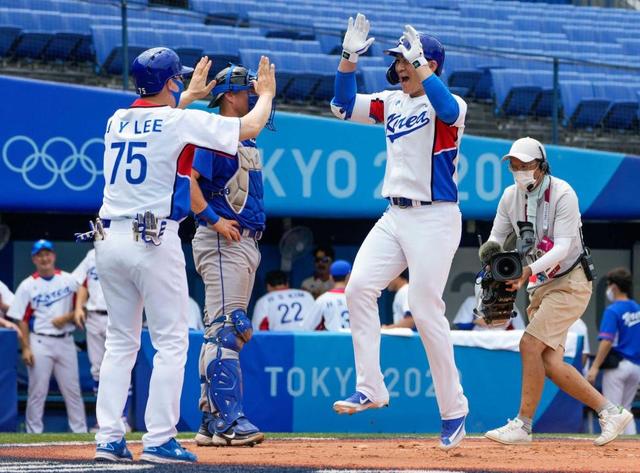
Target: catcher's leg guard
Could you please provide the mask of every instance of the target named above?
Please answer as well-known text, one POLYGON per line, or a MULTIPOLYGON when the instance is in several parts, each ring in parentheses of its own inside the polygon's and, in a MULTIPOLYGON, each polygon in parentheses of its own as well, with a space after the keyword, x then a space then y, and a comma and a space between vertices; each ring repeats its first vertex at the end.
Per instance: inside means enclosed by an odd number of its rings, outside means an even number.
POLYGON ((243 393, 242 376, 238 354, 245 342, 251 338, 252 332, 250 322, 243 310, 235 310, 225 321, 219 329, 213 339, 207 339, 208 343, 216 344, 215 357, 207 366, 206 375, 208 383, 208 396, 216 411, 214 415, 214 422, 208 429, 214 433, 212 440, 213 445, 219 446, 234 445, 254 445, 264 440, 264 435, 244 416, 242 400, 243 393), (229 320, 233 323, 227 325, 229 320))

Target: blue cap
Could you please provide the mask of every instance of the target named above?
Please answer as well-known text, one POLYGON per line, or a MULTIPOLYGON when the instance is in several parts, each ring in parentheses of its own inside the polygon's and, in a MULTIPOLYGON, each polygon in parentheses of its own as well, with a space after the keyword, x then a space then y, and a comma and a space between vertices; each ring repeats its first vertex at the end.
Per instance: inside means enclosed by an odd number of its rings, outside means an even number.
POLYGON ((32 247, 31 254, 33 256, 39 253, 40 251, 45 250, 54 251, 54 248, 52 242, 48 240, 43 239, 39 239, 41 240, 36 241, 32 247))
POLYGON ((352 268, 350 263, 345 260, 335 260, 330 267, 330 274, 335 277, 343 277, 349 274, 352 268))

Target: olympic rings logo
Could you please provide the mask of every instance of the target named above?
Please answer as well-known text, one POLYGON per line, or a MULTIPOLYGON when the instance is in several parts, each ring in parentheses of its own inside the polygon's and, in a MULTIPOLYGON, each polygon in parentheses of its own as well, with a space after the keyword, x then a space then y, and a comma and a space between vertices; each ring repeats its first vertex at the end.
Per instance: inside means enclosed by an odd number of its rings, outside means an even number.
POLYGON ((93 145, 100 145, 104 147, 104 141, 100 138, 92 138, 85 142, 79 151, 73 142, 63 137, 55 137, 48 139, 40 151, 35 142, 29 137, 22 135, 16 135, 9 139, 2 148, 2 155, 3 161, 7 168, 16 173, 21 174, 24 181, 30 188, 37 190, 45 190, 51 188, 59 178, 67 188, 73 191, 83 191, 91 187, 103 172, 86 153, 88 148, 93 145), (30 147, 32 152, 21 161, 21 165, 17 165, 11 162, 9 150, 12 145, 21 142, 25 143, 30 147), (69 154, 64 158, 59 167, 55 158, 49 153, 50 147, 57 144, 66 145, 69 149, 69 154), (89 178, 82 184, 73 183, 67 175, 79 166, 89 178), (35 182, 33 178, 34 171, 41 164, 51 175, 43 182, 35 182))

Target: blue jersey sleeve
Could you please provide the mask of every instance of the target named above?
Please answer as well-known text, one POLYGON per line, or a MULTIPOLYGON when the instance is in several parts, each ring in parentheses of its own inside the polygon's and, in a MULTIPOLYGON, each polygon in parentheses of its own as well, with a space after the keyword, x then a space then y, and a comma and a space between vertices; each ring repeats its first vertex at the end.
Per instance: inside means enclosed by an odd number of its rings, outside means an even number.
POLYGON ((213 152, 208 150, 197 148, 195 152, 192 167, 202 176, 209 180, 212 180, 213 162, 213 152))
POLYGON ((618 319, 616 311, 610 307, 605 310, 601 323, 598 339, 600 340, 604 339, 612 341, 615 339, 616 334, 618 330, 617 325, 617 319, 618 319))
POLYGON ((332 110, 335 115, 345 120, 350 118, 354 107, 357 91, 356 73, 355 72, 344 73, 337 70, 334 85, 334 97, 331 101, 332 110))
POLYGON ((436 112, 436 115, 445 123, 450 125, 456 122, 460 113, 460 108, 456 100, 448 89, 438 76, 433 74, 422 82, 426 94, 436 112))

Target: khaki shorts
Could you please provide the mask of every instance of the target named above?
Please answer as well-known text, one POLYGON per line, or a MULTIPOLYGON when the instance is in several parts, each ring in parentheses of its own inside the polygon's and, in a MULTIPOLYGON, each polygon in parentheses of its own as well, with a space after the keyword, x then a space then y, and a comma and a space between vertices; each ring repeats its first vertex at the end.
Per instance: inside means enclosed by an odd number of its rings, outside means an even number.
POLYGON ((525 331, 555 350, 560 346, 564 347, 569 327, 582 316, 589 302, 592 291, 592 282, 588 281, 580 264, 566 275, 545 284, 534 290, 530 298, 530 304, 527 309, 527 314, 530 322, 525 331))

